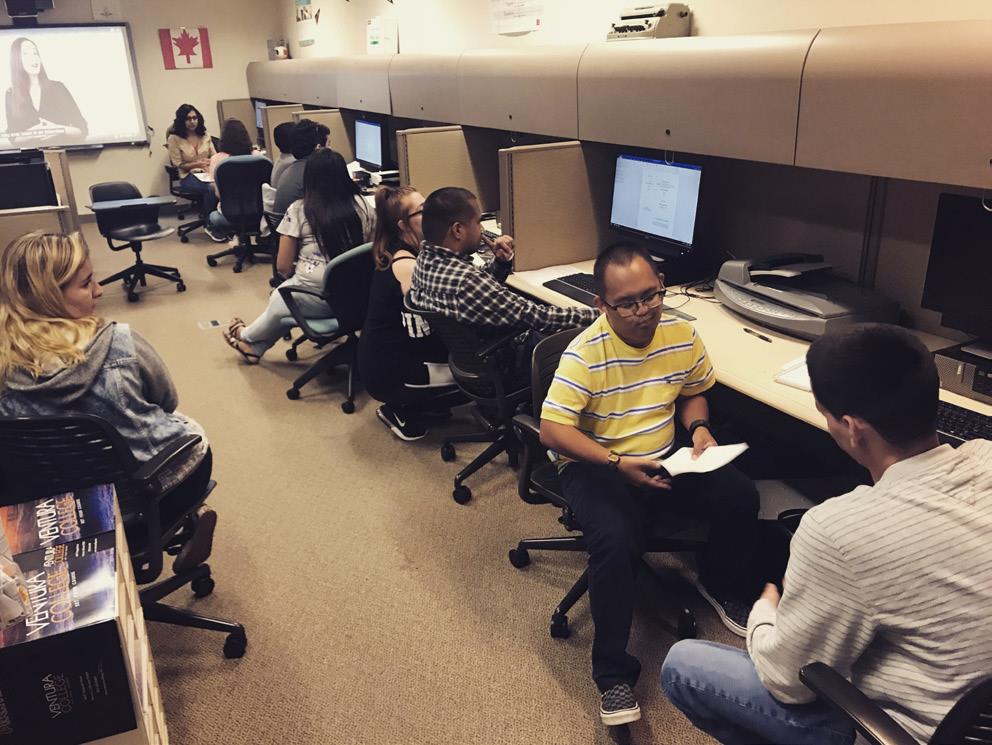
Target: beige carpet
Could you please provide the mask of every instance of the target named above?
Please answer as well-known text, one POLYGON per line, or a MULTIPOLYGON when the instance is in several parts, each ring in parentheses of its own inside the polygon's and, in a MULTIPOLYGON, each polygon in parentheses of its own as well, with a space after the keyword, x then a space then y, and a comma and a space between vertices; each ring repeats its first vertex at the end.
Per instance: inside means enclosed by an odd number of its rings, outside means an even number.
MULTIPOLYGON (((462 446, 456 463, 442 463, 437 452, 442 432, 469 429, 470 421, 457 418, 416 444, 396 441, 374 417, 375 404, 362 394, 355 415, 342 414, 343 377, 308 385, 300 401, 288 401, 284 392, 312 352, 296 363, 286 362, 281 341, 257 368, 245 366, 215 330, 200 330, 197 322, 257 315, 268 294, 269 266, 256 266, 234 275, 230 263, 208 269, 203 256, 219 248, 198 231, 187 246, 171 239, 146 244, 144 259, 181 268, 189 291, 178 295, 170 283, 152 279, 136 304, 127 303, 119 286, 108 287, 98 309, 104 316, 131 324, 154 344, 171 369, 180 393, 180 409, 203 423, 214 448, 217 489, 211 501, 221 515, 212 564, 217 585, 213 596, 195 602, 189 592, 178 592, 171 602, 244 623, 250 647, 241 661, 222 658, 222 634, 151 625, 151 637, 173 745, 273 745, 324 743, 527 745, 612 742, 598 718, 598 695, 590 677, 591 626, 586 599, 571 612, 572 638, 561 642, 548 636, 549 613, 583 568, 584 556, 533 552, 531 566, 520 572, 509 565, 506 552, 518 539, 562 533, 553 508, 520 502, 505 458, 470 479, 474 501, 459 507, 450 497, 452 475, 480 446, 462 446)), ((657 684, 661 662, 672 641, 649 610, 638 614, 630 648, 644 664, 637 690, 644 717, 630 729, 633 743, 710 743, 667 703, 657 684)), ((85 226, 98 278, 129 262, 130 254, 111 254, 92 223, 85 226)), ((702 639, 732 641, 708 607, 695 601, 702 639)))

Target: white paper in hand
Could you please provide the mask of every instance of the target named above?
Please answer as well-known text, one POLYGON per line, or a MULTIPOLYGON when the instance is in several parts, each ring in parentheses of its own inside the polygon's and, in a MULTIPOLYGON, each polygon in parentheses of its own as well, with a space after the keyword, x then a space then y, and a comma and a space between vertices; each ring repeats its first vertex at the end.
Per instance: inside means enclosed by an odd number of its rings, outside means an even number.
POLYGON ((704 473, 716 470, 730 463, 748 449, 748 445, 743 443, 708 447, 698 459, 692 460, 692 447, 683 447, 661 462, 668 473, 672 476, 688 473, 704 473))

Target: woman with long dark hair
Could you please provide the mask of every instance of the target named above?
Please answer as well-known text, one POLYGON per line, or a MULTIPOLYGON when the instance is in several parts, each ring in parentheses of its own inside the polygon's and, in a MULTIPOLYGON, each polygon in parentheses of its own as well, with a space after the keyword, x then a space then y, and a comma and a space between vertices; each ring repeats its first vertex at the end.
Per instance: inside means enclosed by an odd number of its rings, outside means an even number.
MULTIPOLYGON (((217 206, 218 200, 211 184, 196 177, 196 173, 206 174, 209 168, 211 157, 216 154, 212 139, 207 133, 203 117, 196 107, 186 102, 176 109, 174 120, 168 129, 167 144, 171 164, 178 169, 183 191, 203 196, 201 217, 206 218, 217 206)), ((214 235, 207 230, 209 236, 219 242, 227 239, 222 236, 214 235)))
MULTIPOLYGON (((320 149, 307 159, 304 175, 304 198, 297 200, 290 205, 278 229, 280 240, 276 262, 278 271, 289 278, 279 286, 298 286, 321 293, 327 264, 333 258, 371 239, 375 223, 375 213, 350 176, 343 157, 332 149, 320 149)), ((285 332, 281 320, 292 317, 277 288, 271 294, 266 309, 249 326, 236 317, 224 332, 225 340, 250 364, 257 364, 262 356, 285 332)), ((325 301, 309 296, 301 296, 297 299, 307 316, 317 318, 330 316, 331 310, 325 301)))
POLYGON ((422 318, 404 311, 403 296, 409 291, 416 257, 423 238, 421 219, 424 197, 412 186, 394 188, 386 186, 376 191, 376 224, 373 248, 376 269, 371 286, 368 313, 360 338, 359 353, 360 376, 368 393, 383 404, 376 409, 377 416, 398 438, 408 441, 419 439, 429 434, 423 416, 426 409, 443 409, 465 401, 454 386, 447 362, 448 352, 422 318))
POLYGON ((37 45, 27 37, 19 37, 12 44, 10 50, 10 64, 11 86, 6 92, 5 106, 8 136, 12 142, 22 143, 26 140, 46 139, 58 136, 63 143, 68 138, 83 140, 88 132, 87 123, 73 97, 64 84, 50 79, 45 70, 37 45))

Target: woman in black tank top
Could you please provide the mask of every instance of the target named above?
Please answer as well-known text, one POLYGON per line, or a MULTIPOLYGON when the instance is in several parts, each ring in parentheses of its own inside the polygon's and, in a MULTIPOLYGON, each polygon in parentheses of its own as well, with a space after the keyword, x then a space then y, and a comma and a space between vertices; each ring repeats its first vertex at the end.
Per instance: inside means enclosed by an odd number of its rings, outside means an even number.
POLYGON ((464 401, 454 386, 447 364, 447 351, 441 342, 430 334, 430 329, 422 319, 404 311, 403 296, 409 289, 416 257, 422 240, 421 215, 424 197, 411 186, 397 188, 383 187, 376 192, 376 225, 373 247, 376 269, 371 288, 367 318, 360 338, 359 357, 360 375, 368 393, 383 403, 377 410, 377 417, 398 437, 405 440, 418 440, 428 433, 423 418, 424 411, 441 411, 464 401))

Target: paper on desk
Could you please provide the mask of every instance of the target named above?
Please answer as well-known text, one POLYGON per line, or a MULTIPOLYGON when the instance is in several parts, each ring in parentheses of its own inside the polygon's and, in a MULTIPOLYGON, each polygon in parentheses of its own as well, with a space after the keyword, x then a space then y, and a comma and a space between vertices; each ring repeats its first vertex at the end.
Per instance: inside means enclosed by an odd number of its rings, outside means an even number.
POLYGON ((667 458, 662 459, 661 463, 671 476, 675 476, 687 473, 705 473, 714 471, 730 463, 750 447, 745 443, 738 443, 729 445, 708 447, 698 459, 692 460, 692 447, 683 447, 667 458))
POLYGON ((785 364, 773 378, 776 382, 804 391, 811 392, 812 390, 808 371, 806 363, 806 356, 804 355, 785 364))
POLYGON ((193 174, 196 178, 202 182, 207 183, 212 183, 213 180, 207 172, 193 172, 193 174))

